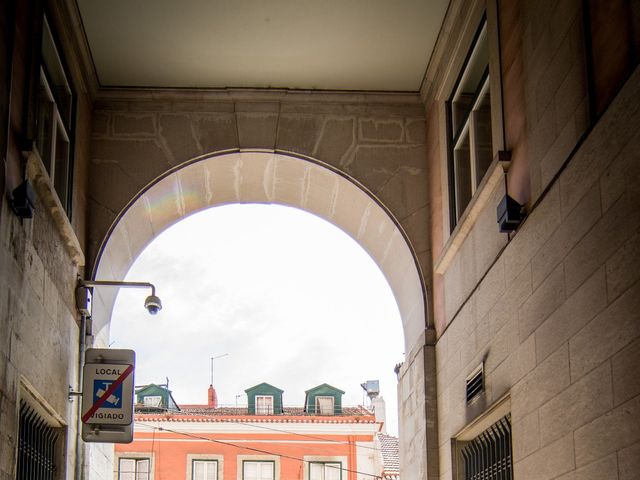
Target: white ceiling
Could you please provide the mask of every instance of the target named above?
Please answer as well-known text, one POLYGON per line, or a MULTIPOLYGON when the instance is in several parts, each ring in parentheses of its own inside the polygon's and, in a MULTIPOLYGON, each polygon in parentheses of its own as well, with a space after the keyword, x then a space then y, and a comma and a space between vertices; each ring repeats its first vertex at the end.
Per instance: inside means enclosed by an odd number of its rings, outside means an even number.
POLYGON ((159 87, 200 88, 238 87, 386 91, 418 91, 449 0, 77 0, 100 84, 105 87, 159 87))

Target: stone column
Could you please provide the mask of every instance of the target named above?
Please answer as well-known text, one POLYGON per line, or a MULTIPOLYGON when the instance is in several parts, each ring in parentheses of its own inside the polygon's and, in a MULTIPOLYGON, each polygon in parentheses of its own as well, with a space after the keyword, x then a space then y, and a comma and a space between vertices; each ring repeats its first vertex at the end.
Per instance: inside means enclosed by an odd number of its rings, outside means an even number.
POLYGON ((400 462, 400 478, 436 480, 439 475, 438 455, 436 374, 435 357, 435 333, 431 330, 426 330, 398 370, 398 378, 400 462))

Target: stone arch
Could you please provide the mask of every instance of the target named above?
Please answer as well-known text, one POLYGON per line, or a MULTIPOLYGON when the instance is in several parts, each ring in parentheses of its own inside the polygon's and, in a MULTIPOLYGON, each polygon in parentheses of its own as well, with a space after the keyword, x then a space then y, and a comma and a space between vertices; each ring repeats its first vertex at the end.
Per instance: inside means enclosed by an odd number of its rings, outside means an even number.
MULTIPOLYGON (((332 167, 312 158, 287 153, 257 151, 225 152, 198 157, 167 172, 151 183, 129 202, 113 223, 101 246, 92 276, 96 279, 123 279, 140 252, 161 232, 189 215, 208 208, 233 203, 270 203, 296 207, 321 217, 339 227, 357 241, 373 258, 389 282, 401 314, 406 351, 408 352, 424 330, 426 314, 426 292, 418 261, 407 236, 398 222, 384 205, 370 192, 354 179, 332 167)), ((106 340, 111 313, 117 292, 112 289, 96 289, 94 299, 93 333, 106 340)))

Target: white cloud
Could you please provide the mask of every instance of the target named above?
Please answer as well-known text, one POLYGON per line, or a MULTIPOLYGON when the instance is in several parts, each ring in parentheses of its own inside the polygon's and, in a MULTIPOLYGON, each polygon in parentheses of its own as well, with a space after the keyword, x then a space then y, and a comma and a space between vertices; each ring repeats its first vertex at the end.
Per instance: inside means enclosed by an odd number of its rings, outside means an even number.
POLYGON ((228 404, 245 401, 244 390, 264 380, 284 389, 285 404, 302 405, 305 390, 324 382, 345 390, 345 405, 362 404, 361 382, 372 379, 380 379, 391 431, 396 431, 396 384, 393 366, 403 360, 402 329, 398 310, 389 287, 374 262, 355 241, 326 221, 296 209, 270 205, 232 205, 212 209, 196 214, 164 232, 141 254, 127 276, 128 280, 153 281, 163 302, 163 310, 155 317, 149 317, 142 306, 144 294, 134 290, 120 290, 110 332, 115 347, 137 350, 136 384, 161 383, 167 376, 178 403, 204 403, 210 376, 210 356, 229 353, 215 362, 214 381, 220 402, 228 404))

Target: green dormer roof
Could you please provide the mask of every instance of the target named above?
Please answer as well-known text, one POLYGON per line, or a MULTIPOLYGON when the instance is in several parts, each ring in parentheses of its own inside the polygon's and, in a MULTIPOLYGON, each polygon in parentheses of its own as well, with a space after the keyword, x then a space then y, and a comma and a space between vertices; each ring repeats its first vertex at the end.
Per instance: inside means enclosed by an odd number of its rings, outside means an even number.
MULTIPOLYGON (((284 391, 276 387, 265 382, 264 382, 247 389, 244 391, 249 395, 250 393, 257 392, 279 392, 281 395, 284 391)), ((260 394, 262 393, 257 393, 260 394)))
POLYGON ((143 408, 175 411, 180 410, 172 396, 172 393, 166 387, 154 384, 150 384, 140 388, 135 392, 136 398, 136 404, 139 404, 143 408))
POLYGON ((305 412, 309 414, 323 415, 342 414, 342 396, 345 392, 326 383, 324 383, 306 391, 305 406, 305 412))
POLYGON ((309 393, 318 391, 319 392, 327 392, 331 391, 332 392, 342 394, 340 395, 345 394, 345 392, 341 390, 326 383, 323 383, 304 392, 308 395, 309 393))
POLYGON ((265 382, 264 382, 244 390, 248 398, 248 414, 259 414, 263 415, 268 414, 279 414, 283 413, 282 395, 284 391, 276 387, 265 382), (271 407, 268 406, 268 399, 260 398, 257 404, 256 397, 272 397, 271 407))

